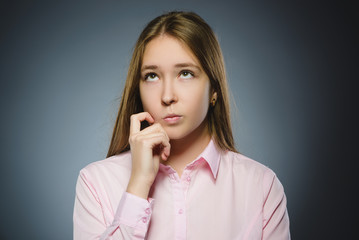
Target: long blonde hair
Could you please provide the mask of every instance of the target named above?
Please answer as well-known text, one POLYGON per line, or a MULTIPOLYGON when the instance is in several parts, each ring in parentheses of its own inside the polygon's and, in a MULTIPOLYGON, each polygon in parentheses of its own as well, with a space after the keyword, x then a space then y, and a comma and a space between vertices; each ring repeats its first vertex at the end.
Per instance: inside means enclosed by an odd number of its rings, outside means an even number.
POLYGON ((143 111, 142 103, 140 98, 139 85, 142 60, 147 43, 156 37, 162 34, 167 34, 178 39, 188 46, 197 58, 206 74, 209 78, 212 91, 217 93, 217 100, 215 106, 210 107, 207 114, 208 128, 209 132, 218 146, 224 150, 236 151, 233 138, 230 120, 230 116, 228 90, 225 70, 223 56, 218 42, 215 35, 209 25, 199 16, 192 12, 169 12, 154 19, 144 28, 137 41, 135 46, 130 64, 117 118, 107 156, 108 157, 121 153, 130 149, 129 143, 130 115, 143 111))

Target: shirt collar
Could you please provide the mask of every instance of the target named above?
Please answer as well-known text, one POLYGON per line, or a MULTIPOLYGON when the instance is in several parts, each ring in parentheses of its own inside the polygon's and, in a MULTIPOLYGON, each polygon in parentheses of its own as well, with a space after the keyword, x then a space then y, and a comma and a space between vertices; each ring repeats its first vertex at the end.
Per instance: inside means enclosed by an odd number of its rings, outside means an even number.
MULTIPOLYGON (((202 153, 193 161, 185 167, 190 167, 196 165, 201 162, 203 161, 207 162, 211 170, 213 176, 215 180, 217 177, 219 167, 220 159, 221 154, 213 139, 211 139, 209 143, 202 153)), ((160 166, 160 170, 165 171, 163 172, 171 173, 176 172, 169 166, 167 166, 161 163, 160 166)))
POLYGON ((212 138, 211 140, 205 149, 196 159, 193 163, 194 163, 202 159, 204 159, 208 164, 210 168, 214 178, 216 179, 219 167, 220 159, 220 152, 212 138))

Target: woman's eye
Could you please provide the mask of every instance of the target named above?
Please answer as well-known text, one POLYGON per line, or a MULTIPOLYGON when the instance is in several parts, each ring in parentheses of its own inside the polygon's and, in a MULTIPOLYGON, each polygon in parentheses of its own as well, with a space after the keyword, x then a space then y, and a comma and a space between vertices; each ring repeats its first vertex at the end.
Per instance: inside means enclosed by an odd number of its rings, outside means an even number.
POLYGON ((148 73, 147 75, 146 73, 144 80, 147 81, 157 81, 159 79, 157 75, 158 74, 152 73, 148 73))
POLYGON ((180 77, 185 79, 189 79, 195 76, 194 75, 192 72, 188 71, 183 71, 180 73, 180 77))

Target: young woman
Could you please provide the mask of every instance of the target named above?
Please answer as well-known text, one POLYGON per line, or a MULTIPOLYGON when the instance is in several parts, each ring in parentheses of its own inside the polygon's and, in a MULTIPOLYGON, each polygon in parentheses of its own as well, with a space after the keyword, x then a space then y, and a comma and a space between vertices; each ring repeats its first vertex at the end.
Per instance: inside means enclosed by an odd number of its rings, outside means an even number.
POLYGON ((77 184, 74 211, 74 239, 184 239, 203 240, 262 239, 289 239, 289 220, 286 208, 286 199, 282 185, 270 169, 238 153, 235 149, 231 128, 227 87, 223 57, 217 40, 212 30, 198 15, 188 12, 170 12, 154 19, 145 27, 136 44, 130 65, 120 107, 107 157, 105 160, 93 163, 81 170, 77 184))

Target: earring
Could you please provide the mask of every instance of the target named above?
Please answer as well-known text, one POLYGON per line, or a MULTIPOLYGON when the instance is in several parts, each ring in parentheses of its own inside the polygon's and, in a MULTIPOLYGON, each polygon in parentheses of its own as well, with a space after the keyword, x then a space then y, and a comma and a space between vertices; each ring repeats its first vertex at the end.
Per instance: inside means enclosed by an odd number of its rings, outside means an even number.
POLYGON ((214 107, 216 103, 216 98, 212 98, 211 104, 213 108, 214 107))
POLYGON ((214 92, 212 96, 211 104, 213 108, 215 106, 217 98, 217 92, 214 92))

